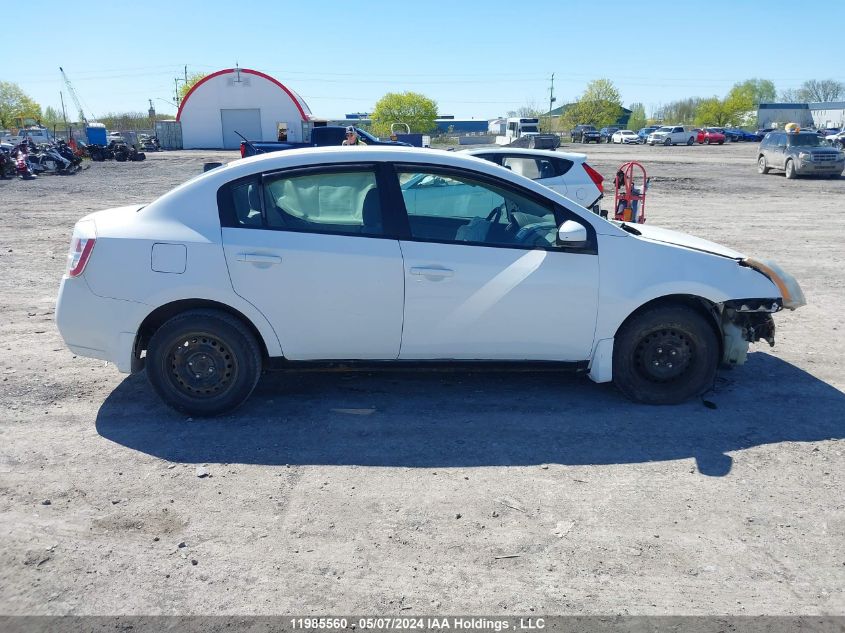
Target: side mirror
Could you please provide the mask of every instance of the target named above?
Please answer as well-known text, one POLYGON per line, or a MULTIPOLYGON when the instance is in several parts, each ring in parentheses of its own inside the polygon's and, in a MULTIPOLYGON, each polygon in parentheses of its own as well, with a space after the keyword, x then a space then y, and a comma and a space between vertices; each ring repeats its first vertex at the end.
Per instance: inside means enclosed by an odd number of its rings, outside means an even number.
POLYGON ((560 227, 558 231, 558 243, 564 245, 576 246, 581 245, 587 241, 588 236, 586 227, 579 223, 571 220, 566 220, 560 227))

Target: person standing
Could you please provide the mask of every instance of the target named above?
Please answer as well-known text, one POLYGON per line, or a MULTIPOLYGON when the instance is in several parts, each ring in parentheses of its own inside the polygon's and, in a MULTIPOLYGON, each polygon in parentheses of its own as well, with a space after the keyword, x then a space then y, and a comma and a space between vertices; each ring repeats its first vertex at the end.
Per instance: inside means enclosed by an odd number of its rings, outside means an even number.
POLYGON ((354 145, 365 146, 366 144, 360 140, 354 127, 352 126, 347 126, 346 129, 345 138, 342 143, 343 146, 350 146, 354 145))

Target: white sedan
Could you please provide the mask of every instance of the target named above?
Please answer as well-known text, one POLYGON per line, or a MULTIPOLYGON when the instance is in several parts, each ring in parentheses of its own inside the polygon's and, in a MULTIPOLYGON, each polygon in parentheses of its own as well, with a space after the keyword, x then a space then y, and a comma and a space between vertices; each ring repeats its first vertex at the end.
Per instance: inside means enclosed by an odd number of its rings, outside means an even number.
POLYGON ((640 143, 640 138, 636 133, 631 130, 619 130, 612 135, 611 140, 613 143, 632 144, 636 144, 640 143))
POLYGON ((215 415, 232 410, 249 398, 264 368, 329 366, 333 363, 426 364, 493 361, 522 364, 536 362, 586 372, 595 382, 613 381, 626 396, 644 403, 677 403, 711 388, 719 363, 742 364, 750 341, 774 341, 773 313, 805 303, 797 282, 774 264, 758 262, 722 246, 673 231, 608 222, 544 186, 487 161, 454 153, 408 148, 337 148, 288 150, 240 160, 199 175, 149 204, 93 212, 76 223, 57 305, 56 322, 67 345, 77 354, 112 361, 122 373, 145 369, 155 391, 170 407, 194 415, 215 415))

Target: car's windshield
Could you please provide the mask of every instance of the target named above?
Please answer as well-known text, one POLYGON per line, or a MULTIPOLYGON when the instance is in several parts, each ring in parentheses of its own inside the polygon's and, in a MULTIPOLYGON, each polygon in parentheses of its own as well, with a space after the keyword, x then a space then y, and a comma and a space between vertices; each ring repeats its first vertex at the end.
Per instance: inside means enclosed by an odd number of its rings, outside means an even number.
POLYGON ((618 132, 621 134, 634 134, 634 132, 630 130, 622 130, 618 132))
POLYGON ((823 145, 826 145, 818 135, 814 133, 799 133, 797 134, 791 134, 787 136, 787 142, 789 146, 802 147, 815 147, 823 145))

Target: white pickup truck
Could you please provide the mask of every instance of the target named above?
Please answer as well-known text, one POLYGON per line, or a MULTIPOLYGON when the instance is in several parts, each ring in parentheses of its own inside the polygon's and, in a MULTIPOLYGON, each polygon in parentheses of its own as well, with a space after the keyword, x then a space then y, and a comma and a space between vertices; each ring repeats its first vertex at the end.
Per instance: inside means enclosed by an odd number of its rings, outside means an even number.
POLYGON ((648 135, 646 143, 650 145, 662 144, 667 146, 680 144, 693 145, 696 139, 696 134, 691 128, 687 128, 683 126, 663 126, 648 135))

